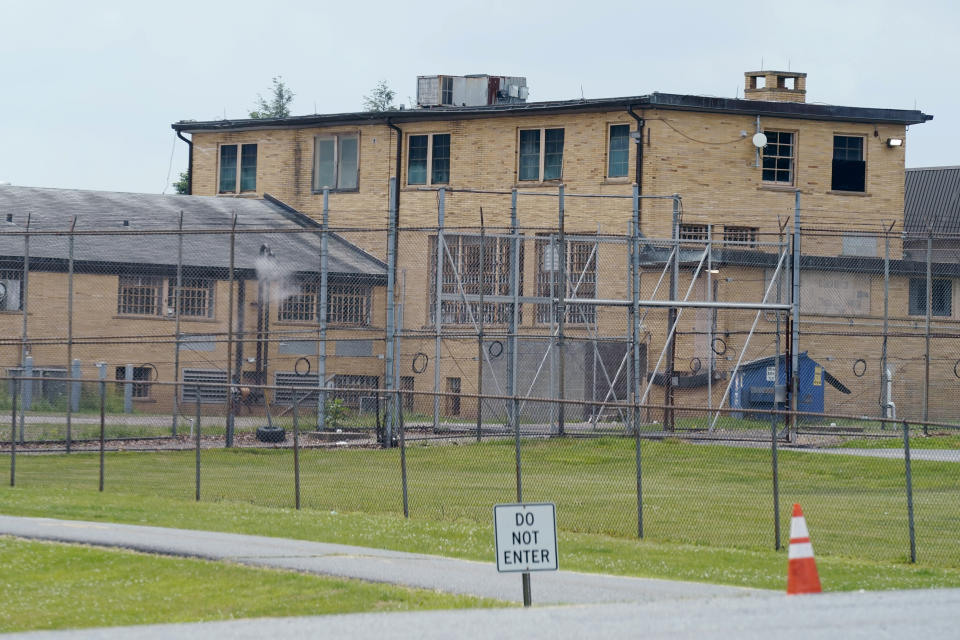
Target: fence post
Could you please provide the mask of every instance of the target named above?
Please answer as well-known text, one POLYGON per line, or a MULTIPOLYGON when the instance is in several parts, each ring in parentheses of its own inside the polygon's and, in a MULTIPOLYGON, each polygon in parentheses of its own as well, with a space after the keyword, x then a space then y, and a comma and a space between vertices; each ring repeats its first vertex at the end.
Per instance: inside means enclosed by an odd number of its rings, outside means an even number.
POLYGON ((106 387, 106 372, 107 366, 105 362, 97 362, 99 382, 99 409, 100 417, 99 448, 99 483, 98 487, 100 492, 104 491, 105 459, 105 409, 106 387))
POLYGON ((328 285, 328 238, 329 216, 329 189, 325 188, 323 192, 323 214, 321 226, 320 281, 318 301, 319 308, 318 327, 319 336, 318 355, 318 372, 317 425, 318 432, 326 428, 326 396, 327 322, 328 309, 327 305, 328 285))
POLYGON ((434 409, 433 426, 435 433, 439 428, 440 406, 440 386, 441 372, 440 367, 441 355, 442 305, 443 283, 444 226, 445 222, 445 188, 441 187, 438 193, 438 220, 436 246, 436 261, 434 315, 435 342, 434 357, 434 409))
POLYGON ((565 220, 565 187, 562 183, 558 188, 558 222, 559 226, 557 254, 559 259, 558 273, 561 279, 561 284, 558 297, 557 339, 556 343, 558 355, 558 382, 557 395, 559 401, 557 411, 557 434, 562 438, 565 434, 565 363, 565 339, 566 301, 568 281, 566 257, 565 220))
POLYGON ((195 500, 199 502, 201 493, 201 393, 201 389, 200 385, 195 385, 195 421, 194 425, 195 443, 195 500))
POLYGON ((82 383, 79 379, 82 377, 81 361, 78 359, 73 359, 72 362, 70 377, 74 379, 70 384, 70 397, 69 404, 73 412, 79 411, 79 406, 82 387, 82 383))
POLYGON ((910 559, 911 563, 916 563, 916 547, 914 517, 912 480, 911 465, 910 442, 908 422, 903 421, 904 452, 906 479, 907 503, 910 550, 910 559))
POLYGON ((171 433, 173 437, 177 437, 177 422, 180 411, 180 389, 179 383, 180 363, 181 339, 180 322, 182 278, 183 248, 183 211, 181 210, 179 215, 178 238, 178 247, 174 304, 175 322, 173 379, 174 383, 173 389, 174 393, 173 402, 171 433))
MULTIPOLYGON (((774 516, 775 550, 781 550, 781 545, 780 509, 779 502, 779 483, 778 460, 777 433, 777 422, 775 419, 771 421, 771 443, 772 465, 772 482, 774 516)), ((775 403, 776 401, 776 392, 775 395, 775 403)))
POLYGON ((15 486, 16 449, 17 402, 19 393, 20 385, 19 375, 15 373, 13 379, 13 387, 11 417, 11 430, 10 434, 11 440, 10 484, 11 487, 15 486))
MULTIPOLYGON (((890 253, 890 232, 888 229, 884 236, 885 240, 884 259, 884 299, 883 328, 881 372, 881 395, 883 399, 882 414, 884 418, 895 417, 890 415, 891 399, 888 387, 891 376, 889 368, 888 359, 889 315, 890 253)), ((885 430, 886 422, 881 422, 881 430, 885 430)))
POLYGON ((234 378, 233 364, 234 334, 233 316, 234 312, 235 267, 235 245, 237 218, 236 212, 234 212, 230 236, 228 283, 227 340, 227 372, 226 405, 227 410, 225 444, 227 448, 233 447, 235 427, 235 401, 236 395, 233 390, 238 387, 237 382, 234 378))
POLYGON ((800 301, 801 291, 800 283, 801 249, 800 202, 800 191, 796 190, 795 195, 794 230, 792 248, 792 289, 791 300, 792 306, 791 337, 791 379, 788 383, 790 391, 791 427, 788 431, 788 441, 792 440, 791 435, 796 436, 798 421, 796 412, 798 408, 799 382, 799 364, 800 301))
MULTIPOLYGON (((34 376, 34 360, 32 356, 26 356, 24 359, 24 376, 25 378, 22 391, 22 398, 21 402, 23 411, 28 411, 32 409, 33 383, 32 377, 34 376)), ((21 432, 21 440, 23 435, 21 432)))
POLYGON ((929 419, 930 362, 932 304, 932 231, 928 229, 926 252, 926 294, 925 301, 926 305, 925 322, 925 343, 923 401, 923 410, 924 434, 928 431, 926 424, 929 419))
POLYGON ((642 459, 641 452, 639 396, 640 398, 641 374, 639 348, 640 335, 639 331, 640 267, 640 251, 639 184, 633 184, 633 191, 630 250, 632 282, 631 283, 632 303, 630 316, 633 357, 632 380, 632 389, 633 403, 631 421, 634 435, 637 503, 637 524, 638 538, 644 538, 643 525, 642 459))
POLYGON ((385 374, 385 388, 388 394, 387 413, 385 424, 383 448, 392 448, 396 416, 394 397, 388 395, 397 387, 395 379, 394 361, 396 356, 395 345, 396 321, 395 291, 396 285, 396 265, 397 211, 395 197, 398 188, 397 177, 391 177, 389 182, 390 200, 390 208, 388 225, 387 260, 387 288, 386 295, 387 313, 386 317, 385 374))
POLYGON ((124 413, 128 414, 132 412, 133 389, 132 385, 134 364, 126 364, 124 371, 124 413))
MULTIPOLYGON (((73 377, 71 371, 74 363, 72 350, 73 346, 73 305, 74 289, 73 282, 74 270, 75 238, 74 234, 77 218, 76 214, 72 219, 68 241, 68 280, 67 303, 67 379, 73 377)), ((72 413, 78 409, 74 404, 73 396, 74 382, 66 382, 67 395, 66 412, 66 453, 70 454, 72 443, 72 413)))
POLYGON ((301 505, 300 478, 299 445, 299 430, 298 407, 298 392, 295 387, 292 392, 293 398, 292 417, 293 421, 294 441, 294 473, 295 495, 295 508, 300 511, 301 505))

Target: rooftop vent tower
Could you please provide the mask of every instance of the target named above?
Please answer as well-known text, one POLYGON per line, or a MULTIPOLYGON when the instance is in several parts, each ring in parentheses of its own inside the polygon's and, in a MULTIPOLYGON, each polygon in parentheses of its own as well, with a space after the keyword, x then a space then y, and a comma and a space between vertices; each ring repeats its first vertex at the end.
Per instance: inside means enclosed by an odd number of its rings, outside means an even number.
POLYGON ((766 70, 745 72, 745 84, 744 97, 748 100, 754 100, 804 103, 806 92, 806 73, 775 71, 766 70))
POLYGON ((461 76, 436 75, 430 76, 417 76, 417 108, 425 108, 455 106, 480 106, 509 103, 524 103, 529 95, 525 77, 497 76, 482 74, 461 76))

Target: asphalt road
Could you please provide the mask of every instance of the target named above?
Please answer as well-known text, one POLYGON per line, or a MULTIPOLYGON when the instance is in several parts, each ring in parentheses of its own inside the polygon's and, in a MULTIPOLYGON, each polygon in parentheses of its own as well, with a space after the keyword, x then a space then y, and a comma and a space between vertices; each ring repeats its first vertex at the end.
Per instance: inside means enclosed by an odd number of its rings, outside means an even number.
MULTIPOLYGON (((835 638, 868 639, 923 637, 940 638, 959 637, 960 589, 843 593, 791 596, 776 592, 691 583, 559 571, 533 575, 534 608, 358 614, 315 617, 237 620, 221 622, 39 632, 2 636, 40 640, 175 640, 200 637, 209 640, 340 638, 365 639, 515 638, 554 640, 570 638, 671 638, 697 640, 717 638, 835 638)), ((519 575, 498 575, 493 564, 341 545, 255 536, 116 524, 0 516, 0 534, 132 549, 165 554, 193 556, 478 595, 517 602, 521 597, 519 575)))

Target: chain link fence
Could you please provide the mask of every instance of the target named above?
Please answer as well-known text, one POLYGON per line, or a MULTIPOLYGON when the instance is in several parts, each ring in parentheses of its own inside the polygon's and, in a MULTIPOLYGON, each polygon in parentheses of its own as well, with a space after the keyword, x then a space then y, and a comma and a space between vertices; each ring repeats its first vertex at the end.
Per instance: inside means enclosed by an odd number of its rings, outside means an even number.
POLYGON ((953 239, 784 225, 780 232, 685 222, 679 197, 585 196, 561 193, 423 192, 421 205, 399 229, 330 227, 346 213, 326 210, 318 224, 270 223, 240 212, 227 225, 182 218, 91 227, 80 216, 1 230, 0 407, 8 416, 0 437, 12 485, 84 488, 167 497, 488 523, 491 504, 520 500, 557 502, 560 530, 749 549, 785 546, 792 502, 802 502, 819 553, 960 567, 952 532, 960 516, 960 414, 953 396, 960 387, 960 264, 933 250, 953 239), (662 239, 636 232, 662 226, 662 239))

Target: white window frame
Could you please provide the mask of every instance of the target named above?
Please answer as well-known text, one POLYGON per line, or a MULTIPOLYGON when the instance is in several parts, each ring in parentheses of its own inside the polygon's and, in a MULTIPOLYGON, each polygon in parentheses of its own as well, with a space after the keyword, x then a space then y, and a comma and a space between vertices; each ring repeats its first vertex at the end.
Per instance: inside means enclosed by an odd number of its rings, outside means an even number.
POLYGON ((311 182, 313 193, 322 193, 325 185, 317 185, 318 164, 317 143, 322 140, 333 140, 334 156, 333 161, 335 186, 327 186, 331 192, 359 192, 361 143, 361 136, 359 131, 354 132, 331 134, 319 134, 314 137, 314 143, 311 182), (340 187, 341 181, 340 168, 340 155, 341 139, 348 139, 355 138, 357 143, 356 186, 350 187, 340 187))
MULTIPOLYGON (((777 129, 763 132, 769 134, 775 133, 780 134, 789 134, 791 137, 791 156, 775 155, 767 155, 765 146, 761 151, 761 183, 768 186, 777 186, 790 187, 797 184, 797 170, 798 132, 794 131, 777 129), (784 170, 775 167, 771 169, 764 167, 764 161, 768 158, 774 159, 789 158, 790 162, 789 177, 790 181, 772 180, 768 180, 763 177, 764 172, 770 170, 774 171, 775 178, 777 173, 784 170)), ((775 144, 783 144, 779 142, 775 144)))
POLYGON ((546 149, 546 131, 560 130, 564 132, 564 152, 566 147, 566 127, 562 126, 545 126, 543 127, 532 127, 518 128, 516 138, 517 151, 516 156, 517 160, 516 173, 517 182, 529 184, 534 183, 557 183, 563 181, 563 163, 565 154, 561 153, 560 176, 557 178, 550 178, 548 179, 544 177, 546 149), (536 179, 520 179, 521 145, 521 134, 527 131, 540 131, 539 146, 539 156, 538 175, 536 179))
POLYGON ((250 190, 242 190, 242 170, 243 148, 247 146, 251 146, 258 147, 258 143, 254 142, 243 143, 239 142, 227 142, 218 144, 217 151, 217 195, 231 195, 256 193, 259 181, 257 174, 259 170, 259 147, 255 156, 255 168, 254 189, 250 190), (222 149, 227 146, 233 146, 237 147, 235 182, 234 190, 222 190, 221 185, 222 157, 222 149))
POLYGON ((452 158, 452 143, 453 137, 451 133, 442 131, 427 133, 409 133, 407 137, 406 174, 407 186, 432 186, 435 184, 450 185, 452 158), (410 183, 410 139, 414 137, 427 137, 426 179, 426 183, 410 183), (434 135, 448 135, 450 138, 450 143, 448 161, 448 179, 444 182, 434 182, 433 171, 433 159, 434 135))
POLYGON ((630 123, 620 122, 608 123, 607 130, 607 148, 605 174, 608 180, 619 181, 629 179, 630 175, 630 142, 632 141, 630 127, 630 123), (625 173, 621 175, 614 176, 610 174, 610 167, 612 148, 612 127, 627 127, 627 167, 625 173))

